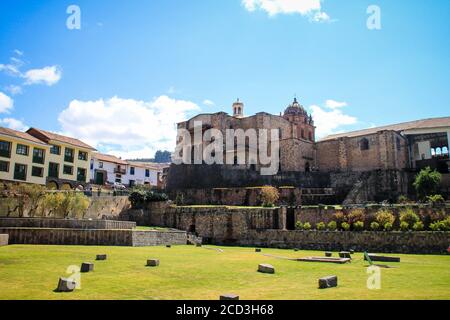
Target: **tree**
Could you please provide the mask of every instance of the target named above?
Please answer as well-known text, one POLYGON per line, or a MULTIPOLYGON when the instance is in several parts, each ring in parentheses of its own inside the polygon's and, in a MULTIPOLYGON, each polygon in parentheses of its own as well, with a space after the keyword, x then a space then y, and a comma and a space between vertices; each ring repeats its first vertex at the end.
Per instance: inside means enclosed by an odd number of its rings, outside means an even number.
POLYGON ((171 161, 171 153, 168 151, 164 151, 158 150, 155 155, 155 162, 158 163, 170 163, 171 161))
POLYGON ((438 194, 439 188, 441 181, 441 174, 435 170, 433 170, 429 167, 421 170, 415 179, 413 185, 416 190, 418 196, 420 200, 425 200, 427 196, 432 195, 438 194))
POLYGON ((279 193, 277 189, 271 186, 265 186, 261 188, 260 196, 263 207, 273 207, 279 199, 279 193))

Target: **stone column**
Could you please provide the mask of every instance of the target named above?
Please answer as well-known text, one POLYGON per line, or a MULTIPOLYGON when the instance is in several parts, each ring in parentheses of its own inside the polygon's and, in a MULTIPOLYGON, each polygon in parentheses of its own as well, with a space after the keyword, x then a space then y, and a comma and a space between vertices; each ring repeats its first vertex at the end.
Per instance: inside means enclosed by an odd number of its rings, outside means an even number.
POLYGON ((287 230, 286 227, 287 211, 287 207, 285 206, 281 206, 279 210, 278 208, 279 218, 278 216, 279 222, 279 229, 282 230, 287 230))

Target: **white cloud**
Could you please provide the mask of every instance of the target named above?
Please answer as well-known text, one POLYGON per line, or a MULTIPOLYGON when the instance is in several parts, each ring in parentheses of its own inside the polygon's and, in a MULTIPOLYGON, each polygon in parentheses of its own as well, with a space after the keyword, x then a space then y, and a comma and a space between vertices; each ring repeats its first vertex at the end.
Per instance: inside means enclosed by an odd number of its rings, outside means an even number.
POLYGON ((317 22, 321 22, 330 21, 329 15, 322 11, 321 4, 321 0, 242 0, 242 4, 247 10, 251 12, 255 11, 259 9, 266 11, 270 16, 274 16, 278 14, 299 14, 303 16, 308 16, 310 19, 310 21, 317 22))
POLYGON ((19 56, 23 56, 24 52, 23 54, 23 51, 16 49, 15 48, 14 53, 19 56))
POLYGON ((310 108, 316 127, 317 127, 316 134, 319 139, 324 137, 328 135, 338 133, 342 126, 352 125, 358 122, 357 118, 349 115, 345 114, 341 108, 348 104, 342 105, 345 103, 333 103, 330 101, 337 102, 333 100, 327 100, 325 108, 323 108, 317 105, 312 105, 310 108))
POLYGON ((72 100, 66 109, 60 113, 58 120, 62 128, 62 133, 76 137, 106 152, 127 158, 151 158, 158 149, 171 151, 175 149, 176 133, 176 124, 186 119, 190 113, 200 109, 194 102, 173 99, 164 95, 147 102, 145 101, 115 97, 107 100, 87 101, 72 100))
POLYGON ((333 100, 326 100, 325 105, 327 108, 334 109, 342 108, 347 106, 348 104, 345 102, 341 102, 333 100))
POLYGON ((13 108, 14 102, 11 98, 2 92, 0 92, 0 113, 9 113, 9 111, 13 108))
POLYGON ((19 120, 12 118, 3 118, 5 119, 0 119, 0 126, 2 126, 15 130, 21 131, 25 131, 29 129, 29 127, 20 120, 19 120))
POLYGON ((215 103, 212 101, 207 99, 206 98, 203 102, 204 105, 209 106, 215 106, 215 103))
POLYGON ((5 90, 11 94, 14 95, 21 94, 22 92, 22 88, 20 86, 14 85, 10 85, 6 87, 5 86, 5 90))
POLYGON ((23 76, 26 80, 25 84, 29 85, 32 84, 45 84, 51 86, 57 83, 61 79, 62 73, 61 69, 57 66, 48 66, 41 69, 32 69, 26 72, 23 76))

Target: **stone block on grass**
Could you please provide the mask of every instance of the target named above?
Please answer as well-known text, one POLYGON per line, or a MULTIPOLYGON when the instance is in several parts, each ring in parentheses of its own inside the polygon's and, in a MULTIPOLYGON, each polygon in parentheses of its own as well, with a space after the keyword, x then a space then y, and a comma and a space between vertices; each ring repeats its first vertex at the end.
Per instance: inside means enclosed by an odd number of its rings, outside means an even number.
POLYGON ((346 251, 342 251, 340 252, 339 253, 339 257, 342 258, 347 258, 351 259, 351 255, 350 252, 346 251))
POLYGON ((275 273, 275 269, 272 265, 268 264, 260 264, 258 267, 258 272, 262 273, 273 274, 275 273))
POLYGON ((96 256, 96 260, 98 261, 102 261, 107 260, 107 255, 105 254, 100 254, 96 256))
POLYGON ((81 267, 80 272, 85 273, 91 272, 94 271, 94 264, 90 262, 85 262, 83 263, 82 263, 81 267))
POLYGON ((255 252, 260 253, 262 250, 260 248, 256 248, 255 251, 255 252))
POLYGON ((338 279, 337 276, 330 276, 326 277, 319 279, 319 289, 325 289, 335 287, 337 287, 338 283, 338 279))
POLYGON ((160 265, 160 261, 157 259, 151 259, 147 260, 147 266, 150 267, 156 267, 160 265))
POLYGON ((328 257, 332 257, 332 252, 325 252, 325 256, 328 257))
POLYGON ((225 294, 220 296, 220 300, 225 300, 230 301, 235 300, 233 301, 238 300, 239 300, 239 296, 235 294, 225 294))
POLYGON ((56 287, 55 291, 58 292, 72 292, 74 291, 76 287, 76 283, 74 280, 66 278, 61 278, 63 277, 59 278, 57 289, 56 287))
POLYGON ((171 248, 171 245, 166 245, 166 248, 171 248))
POLYGON ((9 235, 7 234, 0 234, 0 246, 5 246, 9 244, 9 235))

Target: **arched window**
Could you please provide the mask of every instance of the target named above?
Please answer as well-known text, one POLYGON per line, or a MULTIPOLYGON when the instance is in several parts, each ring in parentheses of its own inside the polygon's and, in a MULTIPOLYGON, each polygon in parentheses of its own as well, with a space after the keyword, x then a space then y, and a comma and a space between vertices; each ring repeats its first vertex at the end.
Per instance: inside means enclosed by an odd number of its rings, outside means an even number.
POLYGON ((436 155, 438 156, 442 155, 442 150, 439 146, 437 149, 436 147, 436 155))
POLYGON ((365 138, 363 138, 360 142, 360 147, 361 151, 369 150, 369 140, 365 138))
POLYGON ((449 154, 449 150, 448 147, 443 147, 442 150, 442 154, 447 154, 448 155, 449 154))

